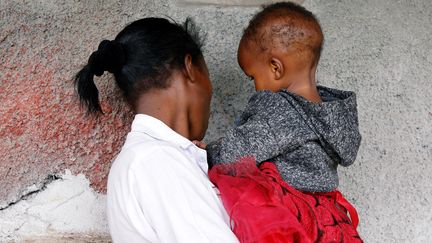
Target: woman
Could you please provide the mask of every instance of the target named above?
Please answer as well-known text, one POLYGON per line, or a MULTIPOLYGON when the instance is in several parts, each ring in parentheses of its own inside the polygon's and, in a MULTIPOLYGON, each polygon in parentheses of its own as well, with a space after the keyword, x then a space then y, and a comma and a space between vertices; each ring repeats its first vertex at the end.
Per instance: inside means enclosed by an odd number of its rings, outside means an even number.
POLYGON ((131 130, 120 153, 115 160, 111 168, 108 181, 108 219, 111 235, 114 242, 238 242, 230 229, 227 215, 207 175, 206 152, 193 144, 190 140, 202 140, 208 125, 209 111, 212 89, 207 68, 202 54, 200 40, 192 22, 188 19, 183 26, 161 18, 146 18, 131 23, 120 32, 113 41, 104 40, 90 57, 88 63, 76 76, 76 86, 81 102, 86 105, 90 112, 101 112, 98 96, 98 92, 93 79, 94 75, 100 76, 106 71, 113 73, 117 84, 136 114, 131 130))

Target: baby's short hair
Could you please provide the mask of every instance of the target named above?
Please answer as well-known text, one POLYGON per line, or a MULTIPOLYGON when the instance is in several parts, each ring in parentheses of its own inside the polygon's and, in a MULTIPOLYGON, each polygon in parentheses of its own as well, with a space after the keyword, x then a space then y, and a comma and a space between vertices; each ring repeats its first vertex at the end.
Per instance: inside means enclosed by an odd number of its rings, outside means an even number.
POLYGON ((285 50, 292 48, 296 51, 300 52, 305 51, 312 51, 311 61, 318 62, 321 53, 323 42, 323 34, 319 22, 314 14, 297 4, 290 2, 281 2, 273 4, 267 5, 251 19, 248 26, 244 31, 242 41, 253 41, 260 48, 262 52, 275 48, 285 48, 285 50))

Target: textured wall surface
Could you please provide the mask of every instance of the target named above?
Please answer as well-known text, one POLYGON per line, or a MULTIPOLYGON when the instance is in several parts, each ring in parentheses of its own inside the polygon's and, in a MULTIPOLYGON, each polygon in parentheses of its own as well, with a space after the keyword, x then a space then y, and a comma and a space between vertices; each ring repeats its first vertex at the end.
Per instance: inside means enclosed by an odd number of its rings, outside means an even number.
MULTIPOLYGON (((177 1, 180 3, 195 4, 211 4, 218 5, 233 6, 231 5, 238 6, 259 6, 264 4, 268 4, 276 2, 279 2, 276 0, 181 0, 177 1)), ((291 0, 289 1, 294 2, 300 4, 304 2, 304 0, 291 0)))
MULTIPOLYGON (((241 32, 257 7, 228 7, 179 4, 176 0, 154 1, 53 1, 0 1, 0 137, 0 208, 10 209, 21 198, 32 191, 37 194, 46 184, 55 179, 53 175, 68 169, 74 174, 83 173, 90 181, 92 187, 103 193, 110 164, 122 143, 131 121, 131 115, 118 93, 112 78, 108 75, 98 79, 105 115, 98 118, 87 117, 79 107, 74 94, 71 79, 102 39, 111 39, 129 22, 145 16, 169 16, 180 22, 191 15, 207 34, 205 55, 214 85, 211 122, 206 139, 211 140, 221 136, 239 113, 253 90, 252 85, 241 72, 236 62, 236 51, 241 32)), ((306 0, 303 5, 314 12, 321 21, 326 39, 318 75, 320 83, 328 86, 357 91, 359 113, 363 142, 356 164, 348 168, 341 168, 341 189, 358 209, 361 219, 360 233, 367 242, 428 242, 432 237, 432 164, 432 108, 430 76, 432 72, 432 3, 428 0, 374 0, 352 1, 306 0)))
POLYGON ((13 240, 40 240, 39 242, 46 242, 46 238, 56 240, 52 242, 69 242, 65 240, 58 241, 65 237, 70 237, 74 238, 76 242, 106 242, 110 237, 108 233, 108 224, 106 216, 106 195, 95 192, 89 185, 89 181, 83 174, 73 175, 67 169, 64 173, 60 174, 56 180, 51 183, 47 184, 43 191, 28 196, 25 200, 21 200, 12 206, 0 211, 0 242, 4 243, 13 240), (91 238, 87 241, 82 240, 78 237, 91 238))

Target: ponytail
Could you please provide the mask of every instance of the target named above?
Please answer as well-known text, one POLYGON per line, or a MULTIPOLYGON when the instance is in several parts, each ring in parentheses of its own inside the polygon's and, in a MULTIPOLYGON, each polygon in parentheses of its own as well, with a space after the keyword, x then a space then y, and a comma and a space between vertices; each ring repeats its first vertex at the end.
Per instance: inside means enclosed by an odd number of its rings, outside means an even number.
POLYGON ((94 81, 94 76, 102 76, 105 71, 112 73, 120 72, 126 60, 124 51, 120 43, 114 41, 104 40, 99 45, 98 50, 92 53, 88 61, 88 64, 79 71, 75 77, 75 85, 81 104, 87 107, 88 113, 103 113, 99 101, 99 92, 94 81))
POLYGON ((99 100, 99 93, 97 88, 94 82, 94 73, 90 69, 89 65, 86 65, 83 69, 79 71, 75 77, 75 85, 80 101, 82 105, 86 106, 89 113, 95 113, 102 112, 99 100))

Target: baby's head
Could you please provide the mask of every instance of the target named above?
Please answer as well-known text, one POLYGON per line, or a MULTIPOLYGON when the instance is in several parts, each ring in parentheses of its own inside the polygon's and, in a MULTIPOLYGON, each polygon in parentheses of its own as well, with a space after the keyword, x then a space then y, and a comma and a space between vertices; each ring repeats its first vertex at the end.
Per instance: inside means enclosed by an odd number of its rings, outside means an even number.
POLYGON ((245 74, 254 80, 256 90, 270 90, 276 92, 283 89, 289 89, 296 86, 315 85, 315 74, 321 51, 323 42, 323 36, 321 28, 315 16, 310 12, 301 6, 290 2, 282 2, 266 6, 252 18, 241 39, 238 51, 238 61, 245 74))

